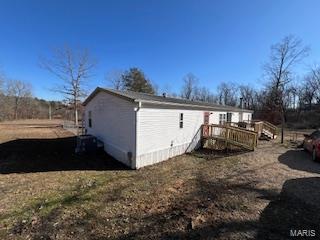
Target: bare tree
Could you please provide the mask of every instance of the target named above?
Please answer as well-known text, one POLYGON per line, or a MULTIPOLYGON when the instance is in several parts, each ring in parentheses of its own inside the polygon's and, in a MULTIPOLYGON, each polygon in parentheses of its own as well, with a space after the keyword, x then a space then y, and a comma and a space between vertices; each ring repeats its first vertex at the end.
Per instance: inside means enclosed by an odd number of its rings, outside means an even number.
POLYGON ((0 69, 0 94, 4 94, 4 90, 5 80, 5 76, 3 72, 2 73, 0 69))
POLYGON ((296 100, 298 91, 296 85, 292 84, 289 84, 285 87, 284 92, 284 97, 283 95, 284 101, 284 110, 289 109, 296 109, 296 100))
POLYGON ((124 85, 123 78, 124 71, 116 69, 113 69, 106 74, 105 78, 109 84, 110 84, 113 89, 118 90, 122 90, 124 89, 124 85))
POLYGON ((293 67, 305 57, 308 53, 309 49, 303 46, 301 41, 295 37, 291 36, 286 36, 280 43, 276 44, 271 47, 271 52, 270 61, 264 66, 265 73, 269 81, 268 88, 269 86, 270 95, 275 109, 279 111, 281 119, 281 143, 283 143, 285 118, 284 107, 284 91, 286 86, 292 79, 293 67))
POLYGON ((239 88, 239 92, 241 99, 242 97, 244 107, 248 109, 255 109, 255 103, 254 99, 256 91, 251 86, 247 85, 240 85, 239 88))
POLYGON ((238 94, 236 85, 234 83, 230 83, 222 82, 218 87, 218 92, 219 104, 232 106, 236 106, 237 104, 238 94))
POLYGON ((311 88, 314 92, 314 98, 316 99, 317 103, 320 103, 320 67, 318 66, 314 66, 313 68, 312 66, 309 74, 308 77, 308 84, 309 88, 311 88))
POLYGON ((63 83, 58 85, 54 90, 64 95, 67 102, 73 107, 74 113, 74 120, 76 127, 78 124, 78 110, 80 101, 86 96, 85 88, 91 76, 92 71, 95 66, 95 61, 93 61, 89 54, 88 50, 83 50, 75 51, 67 47, 55 50, 51 59, 42 59, 40 63, 41 67, 42 67, 50 72, 60 79, 63 83))
POLYGON ((209 89, 203 86, 204 87, 197 87, 197 85, 194 89, 193 98, 196 100, 205 102, 216 103, 217 101, 217 97, 212 93, 211 93, 209 89))
POLYGON ((190 73, 188 73, 183 79, 184 84, 183 85, 181 92, 181 97, 186 99, 191 100, 193 97, 194 92, 196 87, 198 83, 198 79, 197 78, 194 74, 190 73))
POLYGON ((14 101, 14 106, 13 104, 14 112, 14 119, 18 119, 18 110, 23 101, 24 100, 25 100, 32 97, 32 88, 30 84, 23 82, 19 80, 9 80, 7 83, 7 88, 6 92, 7 96, 12 97, 14 101))
POLYGON ((172 89, 171 85, 167 83, 168 84, 166 84, 158 90, 160 94, 162 94, 168 97, 177 97, 177 94, 176 93, 172 91, 172 89))
POLYGON ((0 121, 4 119, 8 116, 6 109, 8 106, 7 99, 5 98, 7 98, 4 93, 4 87, 5 79, 4 81, 4 76, 0 71, 0 121))
POLYGON ((4 81, 0 76, 0 94, 3 94, 3 91, 4 81))
POLYGON ((312 103, 315 101, 316 97, 316 93, 317 89, 314 84, 312 75, 308 74, 308 76, 307 74, 299 87, 299 93, 298 95, 300 107, 304 107, 306 104, 308 107, 310 111, 312 107, 312 103))

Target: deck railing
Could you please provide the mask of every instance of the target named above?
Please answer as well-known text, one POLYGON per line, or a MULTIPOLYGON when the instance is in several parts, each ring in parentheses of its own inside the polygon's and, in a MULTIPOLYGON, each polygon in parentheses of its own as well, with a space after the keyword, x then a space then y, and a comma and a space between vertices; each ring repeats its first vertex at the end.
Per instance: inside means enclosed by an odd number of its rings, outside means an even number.
POLYGON ((216 139, 223 140, 225 143, 226 148, 229 144, 248 149, 249 150, 254 150, 254 149, 257 145, 257 133, 253 131, 225 125, 220 125, 213 124, 209 125, 202 125, 202 137, 205 139, 216 139))
POLYGON ((263 131, 263 130, 267 131, 272 134, 272 138, 275 138, 275 135, 279 134, 278 133, 278 128, 274 125, 266 121, 262 121, 256 120, 254 122, 254 130, 259 133, 259 137, 263 131))
POLYGON ((228 126, 235 127, 247 130, 254 131, 254 123, 242 122, 225 122, 227 123, 223 123, 228 126))
POLYGON ((273 135, 269 137, 276 138, 274 137, 278 134, 278 130, 276 126, 266 121, 256 120, 249 122, 227 122, 224 124, 228 126, 237 127, 243 129, 249 130, 257 132, 259 137, 261 136, 261 133, 267 133, 271 135, 273 135))

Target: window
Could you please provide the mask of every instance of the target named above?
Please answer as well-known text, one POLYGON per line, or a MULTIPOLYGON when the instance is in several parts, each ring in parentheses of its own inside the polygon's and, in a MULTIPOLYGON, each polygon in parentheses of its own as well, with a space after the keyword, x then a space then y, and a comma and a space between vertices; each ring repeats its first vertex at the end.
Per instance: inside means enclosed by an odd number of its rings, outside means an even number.
POLYGON ((227 113, 227 122, 232 122, 232 113, 227 113))
POLYGON ((181 128, 183 128, 183 113, 180 113, 179 126, 181 128))
POLYGON ((222 125, 226 122, 226 114, 219 114, 219 124, 222 125))
POLYGON ((91 129, 92 125, 92 113, 90 110, 88 113, 88 125, 91 129))

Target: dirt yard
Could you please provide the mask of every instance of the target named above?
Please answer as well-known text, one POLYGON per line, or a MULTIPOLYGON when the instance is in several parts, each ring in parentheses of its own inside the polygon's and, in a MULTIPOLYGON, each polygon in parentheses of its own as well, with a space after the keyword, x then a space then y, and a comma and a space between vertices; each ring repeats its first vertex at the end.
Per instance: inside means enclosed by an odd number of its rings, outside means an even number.
POLYGON ((226 157, 219 154, 211 155, 200 152, 177 157, 162 163, 135 171, 127 169, 104 153, 87 156, 78 156, 74 154, 75 138, 59 126, 59 122, 52 122, 26 121, 28 122, 0 123, 0 239, 290 239, 290 229, 316 230, 316 237, 320 238, 320 177, 320 164, 311 161, 311 156, 287 141, 283 146, 277 142, 261 142, 256 151, 226 157))

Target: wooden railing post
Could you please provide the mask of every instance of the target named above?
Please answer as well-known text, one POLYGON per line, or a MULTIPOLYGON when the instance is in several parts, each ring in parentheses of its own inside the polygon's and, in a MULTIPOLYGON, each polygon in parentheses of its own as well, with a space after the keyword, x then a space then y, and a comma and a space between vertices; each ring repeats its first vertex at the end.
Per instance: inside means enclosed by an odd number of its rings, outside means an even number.
POLYGON ((201 125, 201 138, 205 137, 204 136, 204 125, 201 125))
POLYGON ((225 147, 226 151, 228 147, 229 133, 230 135, 230 129, 226 126, 225 141, 225 147))

